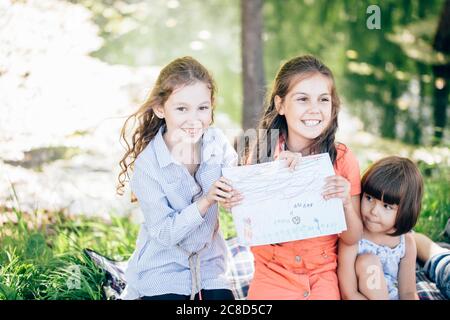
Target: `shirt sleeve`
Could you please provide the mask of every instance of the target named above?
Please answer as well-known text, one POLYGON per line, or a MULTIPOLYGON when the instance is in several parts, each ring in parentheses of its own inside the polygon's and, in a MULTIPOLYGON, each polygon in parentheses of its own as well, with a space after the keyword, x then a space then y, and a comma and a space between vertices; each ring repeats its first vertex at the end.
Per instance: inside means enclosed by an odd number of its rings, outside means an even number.
POLYGON ((352 196, 361 194, 361 181, 360 170, 358 161, 356 157, 351 150, 347 146, 347 148, 343 156, 342 171, 342 176, 346 178, 350 182, 351 186, 350 192, 352 196))
POLYGON ((136 196, 140 205, 144 218, 144 223, 147 228, 150 235, 163 245, 168 246, 174 246, 180 242, 205 221, 200 213, 196 201, 180 211, 176 211, 171 207, 165 194, 160 184, 140 167, 136 166, 133 176, 130 183, 132 190, 136 196))

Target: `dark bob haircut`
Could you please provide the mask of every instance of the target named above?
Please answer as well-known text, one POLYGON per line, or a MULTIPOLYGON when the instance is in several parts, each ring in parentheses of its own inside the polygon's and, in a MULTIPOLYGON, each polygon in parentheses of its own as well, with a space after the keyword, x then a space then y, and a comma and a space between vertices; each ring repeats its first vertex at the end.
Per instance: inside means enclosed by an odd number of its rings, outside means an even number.
POLYGON ((398 210, 394 227, 396 231, 390 236, 396 236, 407 233, 412 230, 416 223, 421 210, 421 204, 423 192, 423 179, 416 165, 410 160, 406 158, 394 156, 390 156, 382 159, 374 163, 364 174, 362 178, 362 191, 361 196, 365 193, 379 200, 389 204, 398 206, 398 210))

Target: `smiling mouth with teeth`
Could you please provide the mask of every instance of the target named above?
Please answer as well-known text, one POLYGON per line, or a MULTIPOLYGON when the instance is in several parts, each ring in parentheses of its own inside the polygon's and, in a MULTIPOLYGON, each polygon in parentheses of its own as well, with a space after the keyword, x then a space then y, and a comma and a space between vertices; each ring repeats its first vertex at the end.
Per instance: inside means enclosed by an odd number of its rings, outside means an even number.
POLYGON ((302 120, 302 122, 305 126, 310 127, 316 126, 322 122, 321 120, 302 120))
POLYGON ((193 128, 195 129, 190 128, 186 128, 182 130, 191 135, 194 135, 200 132, 202 130, 199 128, 193 128))

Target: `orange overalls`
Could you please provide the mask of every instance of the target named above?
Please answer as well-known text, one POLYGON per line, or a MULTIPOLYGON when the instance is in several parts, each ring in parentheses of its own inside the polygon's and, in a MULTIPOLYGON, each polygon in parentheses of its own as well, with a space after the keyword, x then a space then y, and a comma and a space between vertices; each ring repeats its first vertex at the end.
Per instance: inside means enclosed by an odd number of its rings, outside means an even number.
MULTIPOLYGON (((337 274, 337 246, 338 234, 269 245, 255 246, 251 248, 254 256, 255 273, 248 292, 248 299, 299 300, 311 299, 320 300, 340 300, 340 295, 337 274)), ((348 148, 343 145, 338 145, 337 156, 334 166, 336 174, 344 177, 351 182, 351 195, 358 195, 361 191, 359 166, 357 160, 348 148)))

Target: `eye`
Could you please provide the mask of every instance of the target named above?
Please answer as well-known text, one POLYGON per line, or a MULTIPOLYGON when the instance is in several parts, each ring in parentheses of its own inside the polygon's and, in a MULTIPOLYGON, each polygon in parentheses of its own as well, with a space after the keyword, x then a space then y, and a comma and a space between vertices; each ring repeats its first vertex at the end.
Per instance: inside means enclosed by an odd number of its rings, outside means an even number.
POLYGON ((187 110, 187 108, 183 106, 180 106, 175 109, 182 112, 183 112, 187 110))
POLYGON ((394 207, 393 206, 388 204, 384 204, 384 208, 386 208, 388 210, 394 210, 394 207))
POLYGON ((368 202, 369 200, 369 202, 372 201, 373 198, 369 195, 365 195, 365 196, 368 202))
POLYGON ((203 111, 206 110, 208 110, 210 107, 206 105, 202 106, 200 106, 199 109, 203 111))
POLYGON ((301 102, 305 102, 309 99, 306 97, 300 97, 295 100, 301 102))
POLYGON ((320 101, 323 102, 328 102, 331 100, 327 97, 322 98, 320 101))

